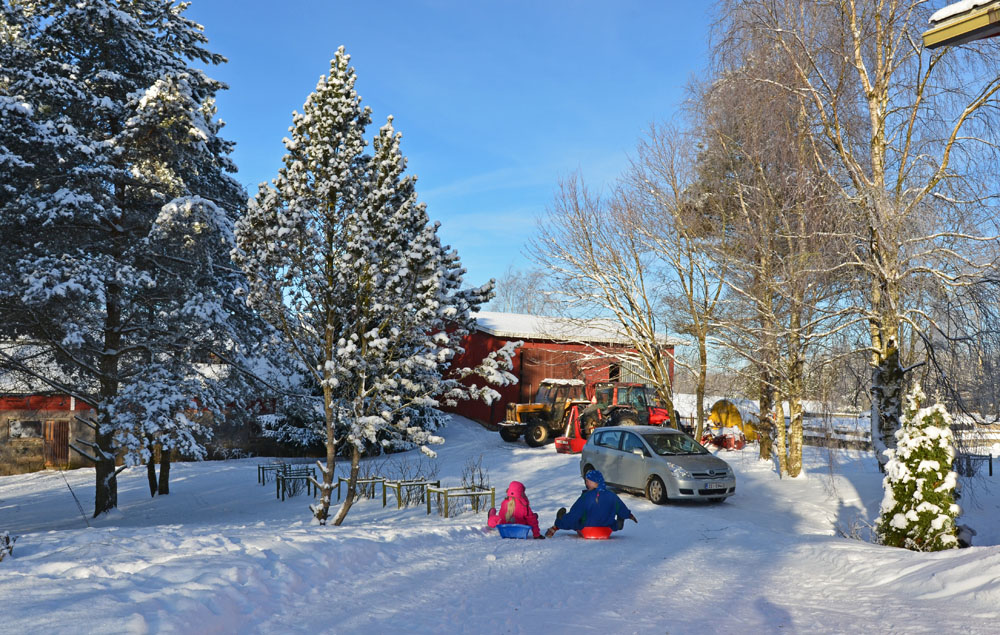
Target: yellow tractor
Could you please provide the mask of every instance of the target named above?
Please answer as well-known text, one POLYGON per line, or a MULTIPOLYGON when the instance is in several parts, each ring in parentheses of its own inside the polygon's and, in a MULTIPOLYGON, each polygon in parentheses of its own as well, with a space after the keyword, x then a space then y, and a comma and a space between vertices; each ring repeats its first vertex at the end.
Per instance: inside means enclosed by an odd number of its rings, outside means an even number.
POLYGON ((561 434, 566 427, 566 420, 573 405, 587 406, 591 403, 586 398, 584 381, 572 379, 544 379, 540 384, 534 401, 526 404, 507 403, 505 421, 498 424, 500 435, 505 441, 512 442, 516 441, 523 435, 528 445, 532 447, 542 446, 551 440, 555 434, 561 434))

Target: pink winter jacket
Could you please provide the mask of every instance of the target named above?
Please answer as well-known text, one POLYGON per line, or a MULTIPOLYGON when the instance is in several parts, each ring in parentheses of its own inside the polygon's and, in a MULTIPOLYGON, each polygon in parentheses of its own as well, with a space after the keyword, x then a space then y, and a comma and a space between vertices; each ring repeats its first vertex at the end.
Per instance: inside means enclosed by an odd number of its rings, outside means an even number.
POLYGON ((536 539, 540 536, 537 514, 532 511, 525 493, 525 487, 521 482, 512 481, 507 490, 507 495, 501 504, 499 514, 496 509, 489 510, 488 525, 492 528, 502 524, 521 524, 530 526, 536 539))

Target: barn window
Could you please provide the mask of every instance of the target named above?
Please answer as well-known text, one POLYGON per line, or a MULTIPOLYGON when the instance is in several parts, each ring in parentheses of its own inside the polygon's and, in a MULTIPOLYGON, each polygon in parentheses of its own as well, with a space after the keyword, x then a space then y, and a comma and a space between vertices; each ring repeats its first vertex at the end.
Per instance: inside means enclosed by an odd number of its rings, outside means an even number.
POLYGON ((14 420, 12 419, 8 421, 8 435, 10 439, 42 438, 42 422, 38 420, 14 420))

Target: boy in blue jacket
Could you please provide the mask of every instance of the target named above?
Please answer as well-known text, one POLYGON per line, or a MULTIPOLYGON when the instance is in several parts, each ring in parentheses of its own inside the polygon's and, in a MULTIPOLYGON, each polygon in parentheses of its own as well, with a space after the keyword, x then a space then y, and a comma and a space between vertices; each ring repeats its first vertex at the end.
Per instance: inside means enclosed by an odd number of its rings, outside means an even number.
POLYGON ((607 489, 601 471, 591 470, 584 475, 586 489, 569 510, 561 509, 553 526, 547 530, 546 537, 552 537, 558 529, 578 531, 584 527, 608 527, 615 531, 623 529, 625 519, 630 519, 637 523, 637 519, 615 493, 607 489))

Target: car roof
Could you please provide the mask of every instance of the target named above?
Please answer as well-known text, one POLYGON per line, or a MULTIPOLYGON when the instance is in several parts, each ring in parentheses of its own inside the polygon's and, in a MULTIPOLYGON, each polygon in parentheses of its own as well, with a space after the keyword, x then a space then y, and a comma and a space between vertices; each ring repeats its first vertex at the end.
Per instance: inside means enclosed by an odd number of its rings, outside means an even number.
POLYGON ((629 426, 612 426, 599 428, 594 432, 607 431, 631 431, 639 433, 670 434, 683 434, 681 431, 667 427, 643 425, 633 425, 629 426))

